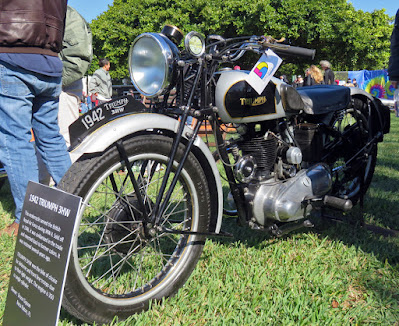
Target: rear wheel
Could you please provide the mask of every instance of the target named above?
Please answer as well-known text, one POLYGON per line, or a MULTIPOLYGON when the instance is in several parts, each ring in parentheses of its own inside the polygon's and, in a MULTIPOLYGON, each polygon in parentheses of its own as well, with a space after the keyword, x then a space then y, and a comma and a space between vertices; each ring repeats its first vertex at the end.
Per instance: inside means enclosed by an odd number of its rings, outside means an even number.
POLYGON ((370 142, 371 139, 366 110, 361 110, 361 101, 357 106, 340 111, 336 113, 332 121, 331 126, 337 133, 330 140, 326 147, 328 155, 328 161, 332 169, 333 184, 332 191, 332 195, 342 198, 351 200, 354 205, 367 190, 371 182, 373 176, 377 158, 377 144, 370 142))
MULTIPOLYGON (((193 154, 189 155, 158 227, 151 225, 141 211, 137 196, 130 179, 116 149, 112 148, 99 157, 76 162, 63 178, 60 184, 61 189, 83 197, 83 207, 78 218, 79 228, 74 237, 71 257, 64 294, 63 305, 71 314, 84 321, 101 323, 109 323, 116 316, 123 319, 148 307, 150 301, 173 295, 185 282, 194 268, 201 254, 205 240, 204 236, 173 233, 166 233, 166 229, 184 231, 208 232, 210 209, 210 195, 203 170, 193 154)), ((150 214, 153 209, 166 168, 172 143, 171 139, 162 136, 146 135, 127 140, 124 144, 134 176, 138 181, 146 209, 150 214)), ((182 156, 183 145, 180 145, 173 170, 175 170, 182 156)), ((171 173, 168 185, 175 174, 171 173)))

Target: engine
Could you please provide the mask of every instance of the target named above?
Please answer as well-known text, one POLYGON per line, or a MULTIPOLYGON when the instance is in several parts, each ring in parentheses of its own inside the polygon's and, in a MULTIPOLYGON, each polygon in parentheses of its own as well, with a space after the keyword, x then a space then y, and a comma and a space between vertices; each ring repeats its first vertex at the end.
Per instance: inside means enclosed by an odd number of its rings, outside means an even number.
POLYGON ((331 188, 331 174, 326 166, 322 164, 318 164, 309 168, 299 171, 296 176, 291 178, 284 182, 276 183, 270 180, 260 185, 254 192, 253 205, 253 216, 260 225, 266 225, 268 219, 286 222, 297 220, 311 213, 312 206, 306 202, 307 199, 322 198, 331 188))
POLYGON ((328 166, 320 162, 322 139, 317 125, 309 124, 296 125, 292 134, 295 139, 295 147, 293 142, 289 143, 286 137, 282 140, 281 128, 277 134, 277 127, 266 121, 257 132, 254 126, 246 125, 246 131, 235 143, 237 147, 236 152, 240 151, 240 156, 236 155, 235 175, 237 180, 243 184, 245 198, 252 208, 252 216, 258 224, 264 226, 273 221, 289 222, 304 218, 311 212, 313 207, 309 203, 310 199, 321 198, 330 191, 332 184, 331 174, 328 166))

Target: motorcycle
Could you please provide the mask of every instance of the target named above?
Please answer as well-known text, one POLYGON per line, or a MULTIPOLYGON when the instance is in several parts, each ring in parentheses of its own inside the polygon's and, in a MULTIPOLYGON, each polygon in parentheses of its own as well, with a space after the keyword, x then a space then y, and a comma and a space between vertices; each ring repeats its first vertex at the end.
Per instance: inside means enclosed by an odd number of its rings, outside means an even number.
POLYGON ((184 36, 175 26, 165 26, 161 33, 144 33, 135 39, 129 53, 130 73, 134 87, 152 103, 146 105, 128 95, 98 106, 84 115, 71 126, 72 158, 76 160, 59 185, 61 189, 82 197, 82 207, 77 218, 78 227, 73 239, 71 256, 64 293, 63 306, 73 315, 86 322, 108 323, 116 316, 122 319, 148 308, 151 302, 173 295, 183 286, 197 264, 207 236, 231 236, 221 228, 223 215, 236 215, 240 225, 280 236, 301 227, 311 227, 325 207, 346 212, 361 200, 370 184, 376 163, 378 144, 389 131, 390 113, 378 99, 360 89, 341 86, 320 85, 295 89, 273 76, 281 62, 280 56, 290 55, 313 58, 316 51, 283 44, 270 37, 258 36, 227 38, 211 34, 206 39, 198 32, 189 32, 184 39, 184 48, 178 48, 184 36), (228 69, 247 52, 257 53, 260 58, 251 71, 228 69), (199 135, 201 125, 213 131, 204 140, 199 135), (225 174, 230 193, 223 194, 221 174, 225 174), (187 118, 195 121, 188 126, 187 118))

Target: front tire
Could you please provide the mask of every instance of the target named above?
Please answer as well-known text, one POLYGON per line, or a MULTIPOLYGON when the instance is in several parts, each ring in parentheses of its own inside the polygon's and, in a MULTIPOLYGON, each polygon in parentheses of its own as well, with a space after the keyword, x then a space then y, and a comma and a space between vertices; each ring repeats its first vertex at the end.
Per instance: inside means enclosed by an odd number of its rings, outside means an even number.
MULTIPOLYGON (((98 157, 76 162, 61 181, 59 188, 83 198, 83 206, 78 219, 79 226, 72 245, 72 251, 64 293, 63 306, 73 315, 86 322, 110 323, 116 315, 122 319, 148 308, 150 301, 157 300, 173 295, 187 280, 201 255, 205 239, 204 236, 165 233, 162 227, 177 230, 207 232, 209 227, 210 211, 210 195, 204 172, 194 155, 190 153, 161 220, 159 228, 153 228, 146 220, 139 208, 137 196, 116 148, 112 147, 98 157)), ((138 182, 147 210, 151 212, 157 197, 160 183, 164 176, 172 143, 170 138, 157 135, 147 135, 125 140, 124 145, 135 177, 138 182)), ((173 169, 175 170, 181 159, 184 146, 180 144, 173 169)))

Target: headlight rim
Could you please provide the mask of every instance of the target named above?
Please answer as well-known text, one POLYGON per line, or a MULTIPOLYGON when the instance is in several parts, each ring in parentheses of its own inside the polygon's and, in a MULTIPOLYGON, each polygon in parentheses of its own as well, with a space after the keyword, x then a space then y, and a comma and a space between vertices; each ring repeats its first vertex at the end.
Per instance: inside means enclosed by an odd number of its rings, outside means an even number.
POLYGON ((130 77, 133 84, 136 89, 143 95, 149 98, 157 97, 164 94, 174 86, 174 82, 176 73, 175 65, 179 58, 179 52, 175 44, 162 34, 158 33, 143 33, 138 36, 133 42, 130 48, 129 52, 128 61, 130 77), (163 67, 164 65, 164 74, 162 82, 160 87, 156 90, 152 92, 146 92, 134 78, 133 65, 133 50, 139 41, 144 38, 149 38, 156 42, 162 52, 162 56, 164 59, 163 67))
POLYGON ((205 52, 205 39, 201 33, 195 31, 191 31, 185 36, 184 43, 186 49, 190 55, 197 58, 201 57, 205 52), (189 42, 194 36, 199 38, 202 44, 202 48, 200 53, 195 53, 190 46, 189 42))

